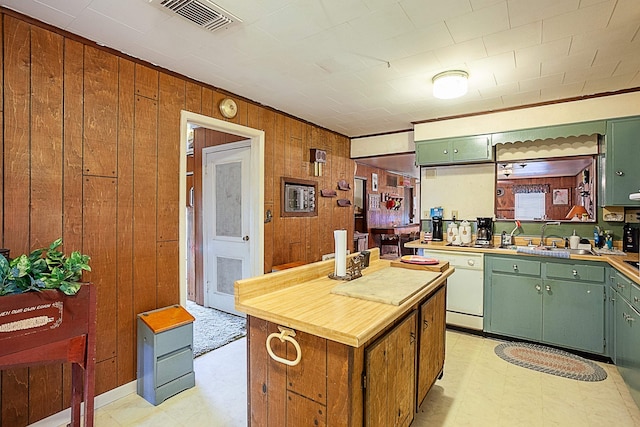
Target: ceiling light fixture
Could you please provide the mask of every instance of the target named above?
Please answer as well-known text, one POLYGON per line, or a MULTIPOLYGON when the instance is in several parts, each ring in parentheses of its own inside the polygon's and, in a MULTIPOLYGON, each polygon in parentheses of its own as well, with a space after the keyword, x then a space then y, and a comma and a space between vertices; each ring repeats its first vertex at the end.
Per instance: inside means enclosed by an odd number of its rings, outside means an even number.
POLYGON ((460 97, 466 94, 468 85, 468 73, 461 70, 452 70, 450 71, 446 71, 438 74, 433 77, 433 96, 440 99, 451 99, 460 97))

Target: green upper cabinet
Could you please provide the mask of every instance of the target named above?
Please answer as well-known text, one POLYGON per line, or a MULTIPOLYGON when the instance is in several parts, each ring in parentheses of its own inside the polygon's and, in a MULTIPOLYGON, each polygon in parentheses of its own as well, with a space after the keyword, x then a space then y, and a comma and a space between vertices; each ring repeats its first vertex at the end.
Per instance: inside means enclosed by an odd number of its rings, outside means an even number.
POLYGON ((493 161, 493 151, 491 143, 491 135, 481 135, 475 136, 423 141, 416 141, 416 164, 422 166, 463 163, 473 163, 489 161, 493 161))
POLYGON ((640 206, 640 201, 629 201, 629 194, 640 192, 640 168, 638 164, 640 157, 640 117, 632 117, 607 121, 607 129, 602 148, 603 157, 600 166, 602 188, 600 194, 600 206, 640 206))

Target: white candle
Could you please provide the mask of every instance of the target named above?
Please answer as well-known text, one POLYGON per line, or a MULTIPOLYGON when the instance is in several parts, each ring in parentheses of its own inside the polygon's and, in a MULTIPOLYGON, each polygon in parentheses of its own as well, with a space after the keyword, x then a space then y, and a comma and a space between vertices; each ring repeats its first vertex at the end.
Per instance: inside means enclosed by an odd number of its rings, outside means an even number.
POLYGON ((346 254, 347 230, 334 230, 335 252, 335 275, 341 277, 346 275, 346 254))

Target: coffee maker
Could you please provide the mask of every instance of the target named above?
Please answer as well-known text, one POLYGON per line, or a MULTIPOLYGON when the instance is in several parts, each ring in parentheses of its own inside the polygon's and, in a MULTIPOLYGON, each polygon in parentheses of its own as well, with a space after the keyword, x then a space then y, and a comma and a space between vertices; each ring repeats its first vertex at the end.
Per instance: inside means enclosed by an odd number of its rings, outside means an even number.
POLYGON ((477 228, 475 246, 481 246, 485 247, 489 246, 493 246, 493 233, 492 229, 493 219, 490 217, 477 217, 477 228))
POLYGON ((631 227, 631 224, 625 223, 623 230, 623 251, 628 252, 639 252, 639 229, 631 227))
POLYGON ((442 241, 443 239, 443 224, 442 217, 438 216, 434 216, 431 220, 432 224, 432 240, 435 241, 442 241))

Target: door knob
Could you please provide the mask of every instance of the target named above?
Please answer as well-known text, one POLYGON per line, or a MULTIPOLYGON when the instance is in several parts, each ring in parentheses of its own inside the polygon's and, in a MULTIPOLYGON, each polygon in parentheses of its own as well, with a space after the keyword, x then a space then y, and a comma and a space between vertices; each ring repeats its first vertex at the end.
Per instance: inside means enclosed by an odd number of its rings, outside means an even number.
POLYGON ((248 235, 243 237, 243 241, 249 241, 249 236, 248 235))

